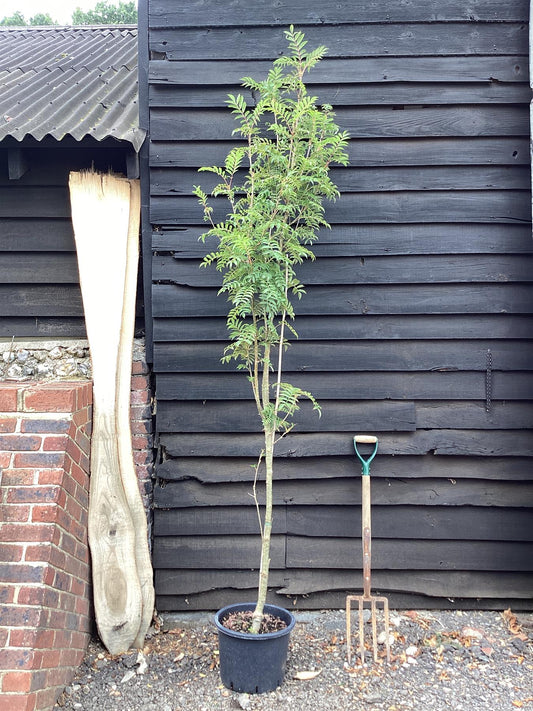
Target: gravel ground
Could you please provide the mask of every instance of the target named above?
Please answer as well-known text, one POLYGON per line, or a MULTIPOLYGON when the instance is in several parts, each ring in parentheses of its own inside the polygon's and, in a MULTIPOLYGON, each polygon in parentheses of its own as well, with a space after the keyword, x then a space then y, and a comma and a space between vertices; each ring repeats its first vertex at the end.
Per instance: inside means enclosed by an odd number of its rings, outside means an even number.
MULTIPOLYGON (((164 616, 162 627, 152 630, 142 653, 133 652, 113 658, 94 640, 75 680, 65 690, 56 707, 69 711, 204 711, 259 710, 324 711, 333 710, 404 711, 414 709, 426 711, 513 711, 518 708, 533 710, 533 613, 454 611, 391 611, 392 662, 385 664, 383 648, 378 663, 373 663, 369 651, 365 667, 360 664, 355 650, 351 668, 347 667, 344 611, 296 612, 297 623, 291 637, 285 684, 274 692, 258 695, 238 694, 224 688, 219 680, 216 631, 209 615, 197 614, 164 616)), ((358 634, 355 630, 353 638, 357 646, 358 634)))

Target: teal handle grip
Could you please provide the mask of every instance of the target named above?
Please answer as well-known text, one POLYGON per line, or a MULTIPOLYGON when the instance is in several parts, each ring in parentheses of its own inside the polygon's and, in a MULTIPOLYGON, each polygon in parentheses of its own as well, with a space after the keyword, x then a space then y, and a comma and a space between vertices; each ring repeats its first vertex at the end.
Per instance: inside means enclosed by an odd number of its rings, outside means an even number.
POLYGON ((378 442, 377 437, 362 435, 357 435, 353 437, 353 441, 355 452, 362 464, 362 476, 370 476, 370 464, 376 455, 378 447, 378 442), (372 453, 369 457, 365 459, 361 454, 358 449, 357 444, 359 442, 374 443, 374 449, 372 453))

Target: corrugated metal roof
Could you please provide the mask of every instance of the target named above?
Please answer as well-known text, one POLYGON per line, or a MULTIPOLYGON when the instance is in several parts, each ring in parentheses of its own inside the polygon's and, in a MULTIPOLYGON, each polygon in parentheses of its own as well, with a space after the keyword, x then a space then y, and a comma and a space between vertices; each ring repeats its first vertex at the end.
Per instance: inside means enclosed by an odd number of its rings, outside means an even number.
POLYGON ((0 140, 10 135, 20 141, 27 135, 39 140, 48 135, 60 140, 68 134, 78 140, 90 135, 97 140, 111 137, 130 142, 138 152, 144 137, 144 131, 139 128, 137 77, 137 27, 120 26, 49 27, 0 27, 0 140))

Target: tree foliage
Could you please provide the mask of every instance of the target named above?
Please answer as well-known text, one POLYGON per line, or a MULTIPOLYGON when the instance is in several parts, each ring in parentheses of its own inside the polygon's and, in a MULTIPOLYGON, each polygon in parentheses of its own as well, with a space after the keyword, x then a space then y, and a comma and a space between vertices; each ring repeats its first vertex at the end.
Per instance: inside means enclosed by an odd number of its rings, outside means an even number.
POLYGON ((57 25, 58 23, 54 20, 52 18, 49 13, 38 13, 34 16, 28 19, 25 18, 24 14, 20 11, 16 11, 13 15, 3 18, 0 22, 0 26, 40 26, 57 25))
POLYGON ((292 324, 295 315, 293 302, 305 293, 296 271, 297 265, 314 256, 310 247, 316 239, 319 228, 329 227, 324 216, 323 199, 336 199, 338 191, 328 175, 331 162, 347 165, 346 145, 348 136, 338 129, 331 106, 317 107, 316 98, 307 93, 304 77, 326 54, 325 46, 307 52, 305 36, 291 27, 286 33, 290 53, 274 61, 266 79, 258 81, 246 76, 241 82, 256 98, 256 104, 250 107, 242 95, 229 95, 227 102, 238 124, 234 132, 241 142, 227 154, 224 166, 205 167, 201 169, 216 174, 220 181, 209 196, 197 185, 194 191, 212 228, 200 238, 217 237, 218 247, 203 259, 203 266, 215 265, 223 274, 223 283, 219 293, 226 295, 229 305, 227 324, 230 340, 221 360, 237 362, 237 368, 247 372, 265 437, 265 446, 258 461, 265 461, 265 512, 261 524, 262 546, 258 600, 251 632, 258 630, 266 597, 270 559, 270 535, 272 527, 272 498, 273 454, 276 437, 289 433, 301 398, 308 398, 319 412, 318 404, 310 393, 283 381, 282 376, 283 354, 289 345, 288 334, 297 335, 292 324), (222 199, 230 209, 224 220, 216 223, 213 205, 222 199))
POLYGON ((137 6, 135 0, 124 2, 120 0, 117 5, 112 4, 107 0, 103 0, 96 3, 94 10, 83 11, 79 6, 74 11, 72 15, 72 25, 91 25, 108 24, 112 25, 119 24, 137 24, 137 6))

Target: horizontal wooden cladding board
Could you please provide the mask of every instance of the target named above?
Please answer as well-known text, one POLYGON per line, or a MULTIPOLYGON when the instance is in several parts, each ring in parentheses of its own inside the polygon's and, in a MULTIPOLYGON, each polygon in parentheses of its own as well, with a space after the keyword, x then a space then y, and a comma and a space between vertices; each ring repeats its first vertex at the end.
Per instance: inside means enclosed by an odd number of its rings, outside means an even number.
POLYGON ((73 234, 72 221, 65 219, 45 219, 37 221, 21 218, 19 219, 0 219, 0 230, 2 234, 1 251, 6 252, 75 252, 75 247, 73 234))
MULTIPOLYGON (((330 401, 323 404, 321 416, 304 402, 301 403, 300 409, 294 416, 295 429, 300 432, 318 431, 327 432, 352 431, 365 428, 375 431, 413 431, 416 426, 416 416, 414 402, 379 401, 361 402, 338 402, 330 401)), ((254 432, 261 431, 261 423, 254 402, 233 401, 219 402, 192 402, 184 403, 175 401, 159 400, 157 409, 156 426, 158 432, 254 432)), ((453 412, 460 421, 461 414, 453 412)), ((533 414, 533 404, 530 408, 533 414)))
MULTIPOLYGON (((372 539, 385 538, 412 539, 449 540, 533 541, 533 528, 531 524, 531 511, 527 509, 509 509, 482 507, 419 507, 407 505, 395 506, 392 516, 389 506, 372 506, 372 539)), ((165 510, 155 509, 154 514, 154 536, 185 536, 208 535, 253 535, 259 533, 256 507, 223 506, 165 510)), ((361 506, 298 506, 276 506, 273 519, 273 532, 302 536, 354 538, 354 545, 360 545, 361 533, 361 506)))
MULTIPOLYGON (((337 25, 299 25, 298 29, 304 32, 310 48, 324 44, 328 49, 328 57, 380 56, 384 54, 396 56, 431 55, 505 55, 511 50, 518 54, 528 54, 527 28, 523 22, 494 23, 490 22, 414 22, 410 24, 401 21, 394 23, 382 21, 378 23, 354 24, 340 30, 337 25)), ((164 55, 168 60, 234 59, 237 48, 240 59, 274 59, 286 52, 287 44, 282 29, 270 26, 248 27, 200 27, 151 29, 150 35, 150 50, 164 55)))
MULTIPOLYGON (((319 230, 316 241, 312 248, 317 257, 355 257, 401 255, 440 255, 469 254, 528 254, 533 252, 533 243, 530 225, 524 224, 466 224, 343 225, 335 225, 328 229, 319 230)), ((152 248, 155 253, 170 253, 180 259, 201 259, 216 243, 216 238, 210 238, 204 243, 200 239, 206 228, 184 226, 157 230, 152 233, 152 248)))
MULTIPOLYGON (((405 539, 414 538, 428 540, 461 540, 513 541, 532 542, 531 509, 508 509, 470 506, 466 507, 418 507, 406 505, 395 507, 393 515, 388 507, 372 506, 372 538, 405 539)), ((286 521, 287 533, 300 536, 329 537, 361 539, 361 508, 345 506, 334 507, 324 506, 287 506, 286 511, 286 521)))
MULTIPOLYGON (((488 411, 484 401, 474 402, 423 401, 418 403, 387 400, 348 401, 322 400, 320 418, 310 403, 303 401, 298 412, 292 418, 295 432, 351 432, 362 430, 377 432, 412 431, 416 429, 448 429, 452 427, 477 430, 482 429, 530 429, 533 443, 533 402, 492 402, 488 411)), ((254 401, 180 401, 158 400, 156 424, 158 432, 194 433, 251 432, 261 431, 261 424, 254 401)))
MULTIPOLYGON (((533 506, 533 482, 516 481, 433 479, 393 479, 377 478, 372 480, 372 504, 385 506, 412 505, 420 506, 499 507, 527 508, 533 506)), ((178 509, 202 506, 239 506, 252 505, 250 482, 203 484, 194 480, 169 481, 163 487, 157 486, 154 491, 154 504, 156 508, 178 509)), ((312 485, 307 486, 300 481, 277 481, 273 493, 275 505, 287 504, 313 506, 359 505, 361 501, 361 476, 350 479, 345 478, 324 480, 313 480, 312 485)), ((265 498, 259 486, 258 498, 262 505, 265 498)))
MULTIPOLYGON (((335 119, 337 124, 353 138, 432 138, 478 136, 516 136, 523 137, 528 135, 528 104, 514 106, 497 105, 491 106, 474 106, 406 107, 398 111, 391 107, 375 107, 337 108, 335 119)), ((204 109, 195 111, 185 108, 152 108, 151 113, 151 140, 162 141, 230 141, 237 124, 229 110, 204 109)))
MULTIPOLYGON (((528 542, 472 541, 454 541, 377 539, 372 541, 372 570, 386 569, 399 570, 405 569, 422 570, 461 570, 510 571, 533 572, 533 543, 528 542)), ((343 538, 332 538, 324 539, 287 536, 286 568, 352 568, 362 566, 362 551, 351 540, 343 538)))
MULTIPOLYGON (((425 342, 415 341, 345 341, 292 342, 283 357, 285 372, 320 371, 330 372, 347 371, 485 371, 487 367, 487 351, 492 351, 492 369, 496 371, 528 371, 533 369, 533 341, 447 341, 429 340, 425 342)), ((235 363, 220 363, 222 352, 220 343, 155 343, 154 348, 154 367, 157 372, 235 372, 235 363)))
POLYGON ((30 317, 35 317, 66 316, 83 316, 83 310, 80 290, 78 285, 62 285, 58 286, 52 285, 43 286, 30 284, 23 285, 0 285, 0 316, 30 317))
MULTIPOLYGON (((434 570, 422 571, 383 571, 372 573, 372 582, 375 589, 384 592, 409 592, 432 597, 446 597, 451 605, 460 609, 460 602, 457 598, 531 598, 533 574, 529 573, 502 571, 493 572, 473 571, 434 570)), ((337 590, 360 590, 362 586, 361 571, 323 570, 300 570, 285 571, 289 581, 286 586, 277 590, 280 595, 308 595, 314 592, 337 590), (330 582, 329 587, 324 585, 328 578, 330 582)), ((485 609, 503 609, 505 604, 499 608, 485 604, 485 609)), ((412 609, 412 605, 406 605, 406 609, 412 609)), ((440 607, 445 607, 441 602, 440 607)))
MULTIPOLYGON (((462 479, 482 479, 504 481, 533 481, 533 460, 528 457, 493 457, 465 456, 443 457, 430 454, 406 455, 383 454, 380 435, 379 454, 372 462, 372 477, 407 479, 427 478, 462 479)), ((160 482, 194 479, 202 483, 241 482, 253 482, 258 457, 227 457, 214 455, 206 457, 172 457, 172 443, 166 448, 167 438, 163 434, 161 447, 164 460, 156 465, 156 476, 160 482)), ((275 481, 292 480, 309 480, 306 485, 311 485, 314 479, 346 478, 353 479, 361 474, 361 465, 352 450, 352 454, 343 456, 283 457, 275 459, 275 481)), ((352 437, 346 437, 347 442, 351 445, 352 437)))
MULTIPOLYGON (((399 339, 420 340, 437 338, 442 340, 453 339, 485 339, 489 332, 492 339, 509 338, 528 339, 533 331, 533 317, 525 315, 501 315, 497 314, 483 315, 420 315, 390 316, 299 316, 297 323, 297 331, 301 340, 344 340, 348 336, 352 339, 377 339, 394 340, 399 339)), ((218 318, 205 317, 200 320, 185 318, 154 318, 154 339, 161 342, 176 341, 227 341, 228 335, 225 320, 222 316, 218 318)))
MULTIPOLYGON (((387 594, 390 609, 403 610, 477 610, 505 610, 509 608, 509 599, 513 598, 513 608, 521 610, 533 610, 533 601, 530 596, 514 595, 510 594, 502 598, 458 597, 430 597, 426 595, 393 591, 387 594)), ((192 595, 156 595, 156 606, 159 611, 213 611, 232 603, 242 602, 244 597, 254 598, 254 585, 249 592, 232 588, 219 589, 192 595)), ((342 591, 333 591, 314 593, 303 595, 277 595, 274 590, 270 592, 267 601, 297 610, 303 610, 343 609, 347 592, 354 593, 353 589, 342 591)), ((339 629, 343 628, 344 622, 340 621, 339 629)), ((521 574, 509 574, 514 577, 521 574)))
MULTIPOLYGON (((461 314, 466 311, 471 314, 531 314, 533 310, 533 290, 529 284, 490 284, 462 285, 454 289, 444 284, 430 285, 404 285, 312 286, 307 288, 305 296, 295 306, 296 316, 314 316, 418 314, 434 315, 461 314)), ((155 318, 178 317, 203 317, 226 316, 227 304, 223 296, 217 296, 217 289, 202 289, 164 284, 154 284, 152 290, 153 313, 155 318)))
MULTIPOLYGON (((488 190, 464 191, 409 191, 344 194, 335 202, 325 204, 325 219, 331 224, 337 224, 442 223, 515 223, 520 221, 530 224, 530 192, 525 190, 492 191, 488 190)), ((156 196, 151 199, 150 219, 154 225, 199 225, 202 221, 202 210, 194 197, 156 196)), ((228 211, 227 204, 224 198, 212 198, 213 219, 217 222, 225 219, 228 211)))
POLYGON ((10 283, 57 284, 75 284, 79 282, 76 254, 72 253, 43 252, 39 253, 34 252, 30 255, 22 252, 14 252, 0 253, 0 283, 6 284, 10 283))
MULTIPOLYGON (((305 81, 308 86, 333 82, 337 84, 405 82, 420 83, 474 83, 495 81, 527 83, 529 75, 527 55, 511 54, 505 56, 423 56, 393 57, 385 56, 354 58, 326 58, 306 75, 305 81)), ((238 59, 215 61, 179 61, 151 60, 149 67, 149 83, 179 86, 188 85, 226 85, 240 84, 244 76, 261 79, 266 77, 272 65, 269 61, 245 61, 238 59)))
MULTIPOLYGON (((391 138, 374 139, 370 138, 352 139, 348 142, 347 151, 350 165, 359 167, 388 166, 466 165, 529 165, 529 142, 527 137, 513 136, 492 137, 410 138, 395 139, 391 138)), ((229 141, 183 143, 163 140, 151 142, 149 163, 152 168, 165 167, 197 168, 207 165, 223 165, 227 154, 236 143, 229 141)))
MULTIPOLYGON (((533 587, 533 574, 501 571, 496 575, 492 572, 439 570, 415 571, 377 570, 371 576, 376 590, 387 592, 398 591, 417 593, 424 596, 440 597, 489 598, 530 598, 533 587)), ((197 593, 211 590, 233 588, 242 596, 242 590, 249 590, 253 597, 253 587, 257 584, 257 573, 253 571, 236 570, 232 571, 220 570, 161 569, 154 572, 157 596, 193 595, 197 593)), ((272 571, 269 584, 281 595, 308 595, 314 592, 335 591, 351 592, 362 589, 362 570, 308 569, 272 571)), ((344 607, 342 603, 330 606, 338 609, 344 607)), ((339 628, 343 626, 344 620, 340 619, 339 628)), ((455 605, 453 600, 447 604, 455 605)))
MULTIPOLYGON (((157 544, 154 548, 152 557, 154 568, 166 568, 178 565, 183 568, 249 568, 255 568, 260 557, 261 543, 259 535, 237 537, 229 535, 222 535, 213 537, 203 536, 158 537, 157 544)), ((285 568, 285 555, 286 537, 273 534, 271 541, 271 569, 281 569, 285 568)))
POLYGON ((401 0, 388 0, 386 14, 381 4, 368 3, 363 0, 340 0, 334 3, 311 3, 307 0, 270 0, 252 5, 246 0, 236 0, 230 4, 222 4, 217 0, 193 0, 177 3, 173 0, 151 0, 149 12, 149 27, 205 27, 207 17, 209 26, 228 26, 269 25, 285 27, 289 17, 295 25, 353 24, 365 22, 410 22, 465 21, 469 22, 488 21, 528 21, 528 7, 522 0, 507 0, 506 4, 498 0, 474 0, 467 6, 460 0, 446 0, 437 3, 420 0, 412 0, 407 4, 401 0))
MULTIPOLYGON (((311 391, 318 401, 351 399, 368 400, 388 399, 397 400, 480 400, 486 396, 486 373, 481 371, 475 372, 453 372, 406 373, 402 372, 387 373, 375 372, 324 373, 318 374, 285 373, 284 380, 307 391, 311 391)), ((158 402, 169 400, 178 400, 184 403, 190 400, 206 400, 209 405, 218 400, 249 400, 251 396, 250 385, 241 373, 211 374, 197 374, 159 373, 156 380, 156 395, 158 402)), ((533 372, 493 372, 491 394, 492 400, 533 400, 533 372)))
MULTIPOLYGON (((394 539, 375 539, 372 546, 372 570, 470 570, 531 572, 533 568, 533 544, 528 542, 470 541, 449 541, 394 539)), ((257 566, 260 553, 260 536, 227 536, 198 536, 158 537, 153 551, 153 562, 155 568, 187 568, 214 567, 218 569, 253 568, 257 566)), ((362 568, 362 546, 347 538, 311 538, 291 536, 272 536, 271 569, 298 568, 316 568, 345 569, 362 568)))
MULTIPOLYGON (((380 453, 394 455, 414 455, 429 454, 449 456, 512 457, 533 457, 533 439, 530 431, 441 429, 406 433, 384 433, 379 436, 380 453)), ((160 434, 160 443, 172 457, 257 457, 263 446, 263 436, 251 434, 188 434, 160 434)), ((277 443, 275 454, 276 458, 298 458, 353 455, 353 443, 350 435, 333 433, 290 434, 277 443)))
POLYGON ((35 337, 52 339, 65 337, 70 338, 86 338, 85 324, 83 315, 77 318, 73 318, 61 316, 56 318, 52 317, 31 317, 27 316, 15 317, 3 317, 0 321, 0 338, 9 338, 16 337, 31 338, 35 337))
MULTIPOLYGON (((304 285, 352 284, 410 284, 421 283, 528 282, 533 280, 533 254, 511 255, 426 255, 406 256, 402 255, 354 257, 329 257, 307 260, 296 267, 297 276, 304 285)), ((171 282, 179 285, 199 287, 221 287, 222 275, 215 267, 201 268, 201 260, 179 259, 171 255, 154 255, 152 262, 152 277, 154 281, 171 282)), ((36 269, 40 265, 36 259, 36 269)))
MULTIPOLYGON (((453 84, 399 82, 395 83, 379 82, 381 83, 349 84, 315 84, 311 89, 318 105, 331 104, 336 110, 341 106, 367 106, 390 105, 399 111, 413 105, 436 106, 444 105, 513 104, 527 104, 530 94, 529 86, 525 83, 508 83, 488 82, 453 84)), ((228 94, 242 94, 247 105, 252 106, 254 102, 252 92, 241 85, 191 86, 180 86, 161 84, 152 84, 149 89, 149 104, 151 108, 177 107, 200 108, 217 108, 226 107, 228 94)))
POLYGON ((0 218, 70 218, 71 214, 68 187, 14 187, 0 187, 0 218))
MULTIPOLYGON (((331 169, 330 178, 341 192, 373 192, 443 190, 508 190, 512 189, 525 190, 530 187, 530 172, 527 166, 444 166, 388 167, 362 168, 358 166, 331 169)), ((198 174, 194 169, 153 168, 150 177, 151 195, 192 195, 194 185, 200 185, 205 192, 210 193, 220 182, 219 176, 209 173, 198 174)), ((235 186, 243 184, 246 178, 244 169, 233 181, 235 186)))

